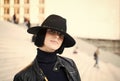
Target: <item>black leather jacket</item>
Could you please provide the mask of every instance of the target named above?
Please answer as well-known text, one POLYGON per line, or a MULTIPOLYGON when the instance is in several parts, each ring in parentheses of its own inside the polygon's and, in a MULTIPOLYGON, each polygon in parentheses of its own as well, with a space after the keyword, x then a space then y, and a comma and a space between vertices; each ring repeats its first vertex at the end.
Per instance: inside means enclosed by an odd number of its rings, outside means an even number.
MULTIPOLYGON (((37 59, 35 59, 32 64, 31 64, 23 70, 15 75, 14 80, 12 81, 46 81, 45 78, 45 77, 44 73, 40 69, 36 60, 37 59)), ((65 69, 65 71, 67 75, 69 81, 81 81, 81 79, 79 73, 75 64, 73 60, 71 59, 59 56, 58 57, 57 62, 56 63, 53 69, 53 70, 57 70, 61 67, 64 67, 65 69)))

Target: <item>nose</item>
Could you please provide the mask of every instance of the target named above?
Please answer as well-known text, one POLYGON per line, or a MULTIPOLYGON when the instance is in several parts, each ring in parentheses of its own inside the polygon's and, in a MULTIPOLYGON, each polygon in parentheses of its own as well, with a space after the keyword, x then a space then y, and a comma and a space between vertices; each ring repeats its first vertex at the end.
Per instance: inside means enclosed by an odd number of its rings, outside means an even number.
POLYGON ((57 38, 59 38, 61 37, 57 34, 55 34, 56 39, 57 38))

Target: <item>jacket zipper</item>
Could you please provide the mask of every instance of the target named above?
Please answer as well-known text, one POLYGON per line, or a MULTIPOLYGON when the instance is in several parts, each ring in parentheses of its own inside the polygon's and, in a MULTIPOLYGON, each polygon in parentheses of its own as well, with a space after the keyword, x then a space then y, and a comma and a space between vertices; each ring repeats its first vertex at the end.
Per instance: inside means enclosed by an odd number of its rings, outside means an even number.
POLYGON ((46 76, 44 77, 45 81, 49 81, 48 80, 46 76))
POLYGON ((43 76, 45 81, 48 81, 47 77, 45 75, 42 70, 41 68, 40 71, 41 72, 43 76))

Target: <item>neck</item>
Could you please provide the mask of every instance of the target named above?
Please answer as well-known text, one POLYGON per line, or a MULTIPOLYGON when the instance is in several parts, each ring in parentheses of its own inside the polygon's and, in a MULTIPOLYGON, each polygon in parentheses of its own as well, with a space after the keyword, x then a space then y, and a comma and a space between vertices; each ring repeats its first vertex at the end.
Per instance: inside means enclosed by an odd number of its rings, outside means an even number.
POLYGON ((51 49, 43 47, 39 47, 39 49, 43 51, 48 52, 50 53, 51 51, 51 53, 56 51, 53 49, 51 49))
POLYGON ((56 53, 57 54, 58 53, 54 52, 48 52, 38 49, 37 50, 37 59, 39 63, 52 63, 56 61, 57 57, 56 53))

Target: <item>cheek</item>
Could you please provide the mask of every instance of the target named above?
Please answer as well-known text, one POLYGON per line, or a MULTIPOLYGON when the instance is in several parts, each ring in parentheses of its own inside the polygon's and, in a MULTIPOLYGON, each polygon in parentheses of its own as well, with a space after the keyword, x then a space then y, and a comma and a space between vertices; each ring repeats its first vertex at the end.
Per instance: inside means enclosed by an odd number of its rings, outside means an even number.
POLYGON ((44 44, 50 43, 49 42, 49 36, 48 38, 47 33, 45 37, 44 44))
POLYGON ((49 46, 50 46, 53 44, 49 41, 54 38, 51 37, 53 36, 51 36, 48 34, 46 34, 44 42, 44 45, 49 46))

